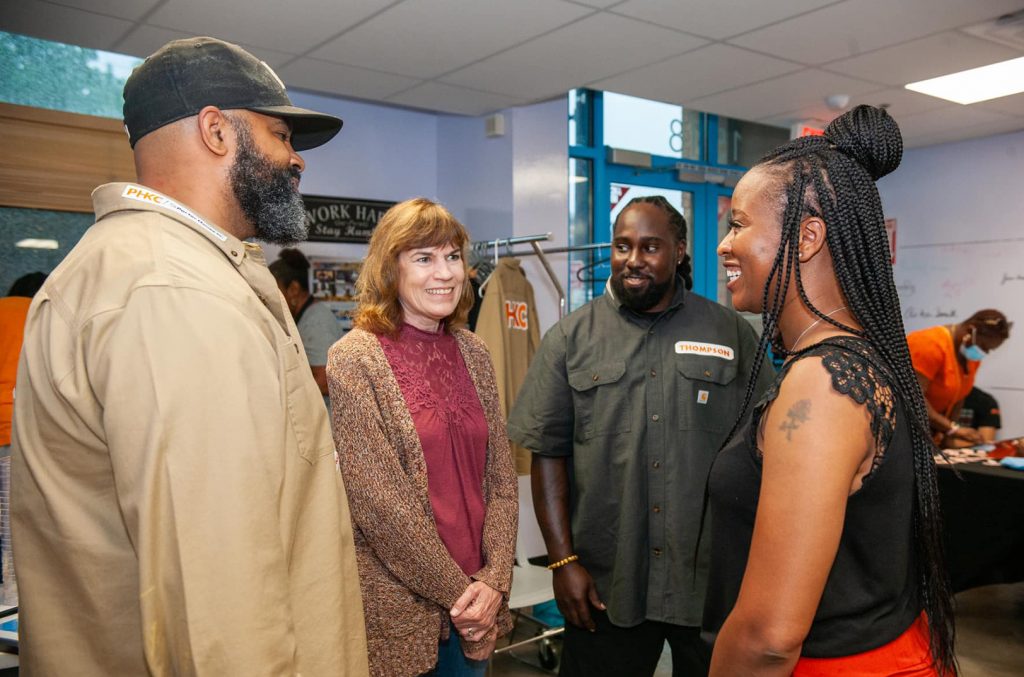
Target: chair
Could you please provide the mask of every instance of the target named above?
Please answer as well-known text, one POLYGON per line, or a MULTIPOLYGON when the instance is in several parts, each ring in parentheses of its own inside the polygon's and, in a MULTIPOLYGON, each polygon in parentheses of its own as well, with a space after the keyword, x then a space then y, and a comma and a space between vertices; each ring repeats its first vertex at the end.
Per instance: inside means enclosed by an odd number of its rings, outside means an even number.
MULTIPOLYGON (((523 610, 554 599, 552 584, 552 572, 545 567, 529 564, 529 557, 547 553, 533 507, 530 479, 528 475, 519 477, 519 523, 516 546, 516 561, 513 571, 512 586, 509 597, 509 606, 513 613, 516 626, 521 618, 526 618, 541 627, 542 631, 531 638, 518 642, 512 642, 516 629, 515 625, 509 636, 510 641, 508 645, 495 650, 495 654, 501 654, 531 643, 542 642, 537 654, 542 667, 550 670, 557 666, 557 658, 550 646, 550 639, 565 632, 563 627, 552 628, 523 610)), ((516 660, 521 660, 514 653, 510 653, 516 660)))

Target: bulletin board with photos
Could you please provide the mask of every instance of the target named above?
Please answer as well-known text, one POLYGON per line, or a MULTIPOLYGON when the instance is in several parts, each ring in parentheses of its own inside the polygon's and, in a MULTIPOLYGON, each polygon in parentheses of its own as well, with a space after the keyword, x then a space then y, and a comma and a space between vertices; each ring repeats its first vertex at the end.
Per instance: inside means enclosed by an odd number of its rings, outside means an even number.
POLYGON ((310 257, 310 292, 318 301, 326 304, 339 320, 345 333, 353 327, 353 319, 356 306, 356 283, 362 261, 329 257, 310 257))

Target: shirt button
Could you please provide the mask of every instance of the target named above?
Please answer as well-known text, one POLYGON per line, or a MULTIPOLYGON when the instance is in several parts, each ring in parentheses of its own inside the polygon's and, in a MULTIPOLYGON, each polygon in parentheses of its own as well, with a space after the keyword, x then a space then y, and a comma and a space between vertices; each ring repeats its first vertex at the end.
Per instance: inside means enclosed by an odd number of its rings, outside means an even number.
POLYGON ((650 335, 654 335, 655 332, 654 329, 650 329, 648 333, 650 335))
POLYGON ((595 374, 594 376, 593 374, 592 380, 595 382, 599 380, 599 375, 595 374))
POLYGON ((650 376, 652 377, 656 377, 656 372, 653 368, 651 371, 650 369, 650 376))
POLYGON ((652 551, 655 557, 660 557, 662 553, 662 549, 660 548, 654 548, 653 551, 652 551))
POLYGON ((705 377, 709 377, 711 376, 711 372, 708 370, 704 370, 703 374, 704 374, 705 377))
POLYGON ((231 253, 231 254, 233 257, 237 257, 238 255, 237 251, 232 250, 231 253))
POLYGON ((656 513, 656 514, 661 512, 661 510, 660 506, 654 506, 653 508, 653 512, 656 513))
POLYGON ((661 465, 660 461, 654 461, 652 464, 653 468, 658 469, 662 466, 661 465))
POLYGON ((660 418, 658 414, 655 414, 651 417, 653 422, 654 420, 655 422, 659 421, 660 418))

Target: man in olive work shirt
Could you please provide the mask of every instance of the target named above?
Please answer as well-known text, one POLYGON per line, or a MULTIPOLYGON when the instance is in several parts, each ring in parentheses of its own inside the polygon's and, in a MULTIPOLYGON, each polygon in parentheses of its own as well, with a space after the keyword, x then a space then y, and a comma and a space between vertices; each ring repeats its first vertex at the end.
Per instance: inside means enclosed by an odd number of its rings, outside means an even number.
MULTIPOLYGON (((707 577, 707 542, 702 541, 694 580, 694 565, 705 484, 712 459, 738 415, 758 342, 754 330, 739 314, 687 291, 677 269, 687 276, 685 219, 663 198, 637 198, 620 213, 614 228, 612 271, 607 293, 561 320, 546 334, 511 414, 508 428, 511 439, 535 453, 532 475, 534 501, 551 563, 579 556, 554 571, 554 594, 567 621, 561 675, 653 675, 666 639, 671 645, 674 676, 707 673, 710 653, 698 636, 707 577)), ((758 379, 757 396, 772 379, 767 365, 758 379)))

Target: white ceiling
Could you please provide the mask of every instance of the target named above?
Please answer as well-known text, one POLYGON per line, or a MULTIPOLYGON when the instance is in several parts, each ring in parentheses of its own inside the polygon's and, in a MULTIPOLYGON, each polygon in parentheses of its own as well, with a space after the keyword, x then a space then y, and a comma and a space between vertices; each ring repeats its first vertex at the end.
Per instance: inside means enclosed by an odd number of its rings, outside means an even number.
POLYGON ((912 147, 1024 129, 1024 93, 966 107, 902 89, 905 83, 1024 55, 1024 34, 1017 47, 970 35, 962 29, 1024 8, 1024 0, 3 0, 0 10, 1 30, 142 57, 174 38, 208 34, 241 44, 273 66, 290 87, 447 113, 474 115, 563 95, 569 89, 584 86, 686 105, 699 110, 783 126, 807 119, 829 120, 838 113, 824 104, 827 95, 849 94, 851 103, 888 104, 912 147))

